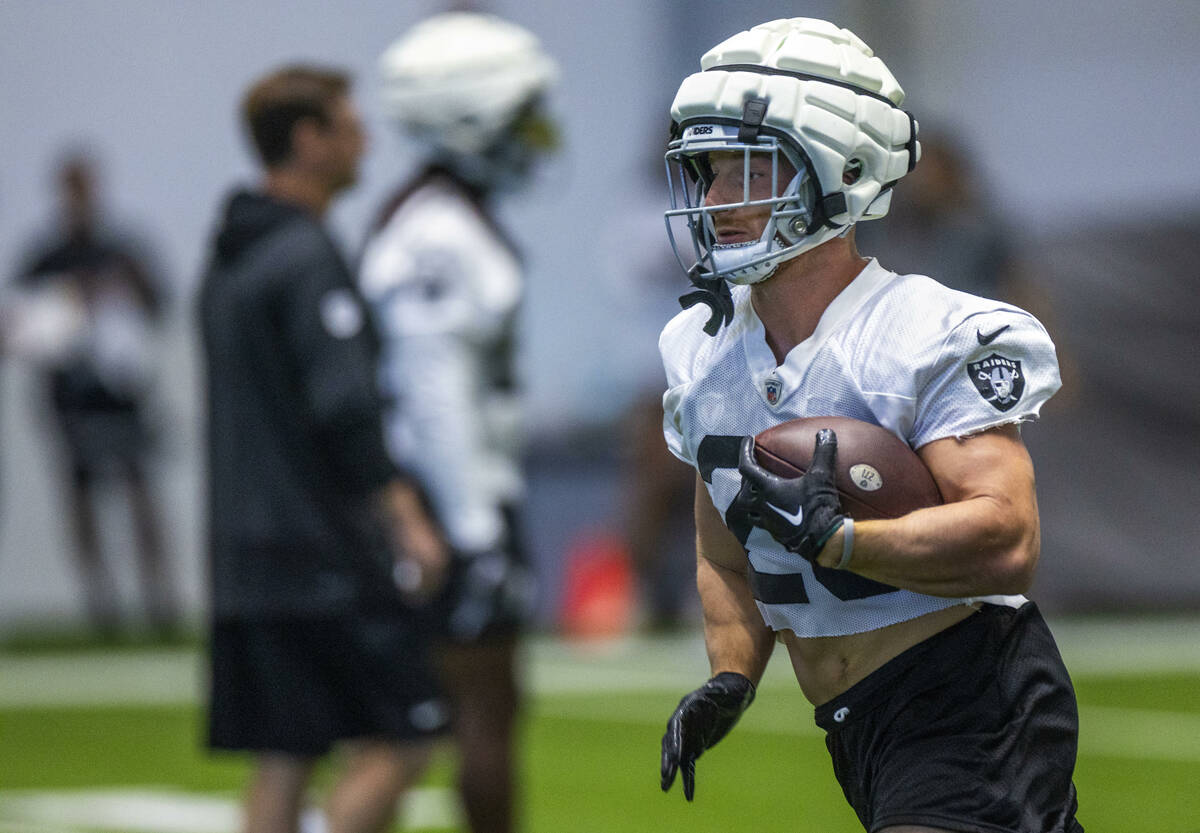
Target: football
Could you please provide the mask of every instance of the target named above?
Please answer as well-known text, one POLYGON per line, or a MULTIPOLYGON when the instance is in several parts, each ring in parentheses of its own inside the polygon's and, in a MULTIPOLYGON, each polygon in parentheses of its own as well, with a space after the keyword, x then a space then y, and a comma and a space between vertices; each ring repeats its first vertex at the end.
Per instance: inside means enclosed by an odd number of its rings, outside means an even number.
POLYGON ((874 424, 845 417, 810 417, 784 422, 760 433, 754 438, 757 462, 771 473, 786 477, 801 476, 810 465, 817 432, 826 428, 832 429, 837 435, 836 480, 844 511, 856 520, 897 518, 916 509, 940 504, 942 499, 932 475, 917 454, 892 432, 874 424))

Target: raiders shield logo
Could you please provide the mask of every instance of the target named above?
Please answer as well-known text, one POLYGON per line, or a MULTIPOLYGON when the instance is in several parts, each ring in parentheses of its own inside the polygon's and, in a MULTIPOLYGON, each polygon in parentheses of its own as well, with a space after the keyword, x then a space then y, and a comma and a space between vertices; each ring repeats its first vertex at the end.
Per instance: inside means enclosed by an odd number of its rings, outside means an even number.
POLYGON ((999 411, 1008 411, 1018 403, 1024 390, 1024 379, 1021 362, 994 353, 983 359, 967 364, 967 374, 982 397, 999 411))
POLYGON ((777 375, 772 375, 764 381, 764 391, 768 405, 775 406, 779 401, 782 390, 782 381, 777 375))

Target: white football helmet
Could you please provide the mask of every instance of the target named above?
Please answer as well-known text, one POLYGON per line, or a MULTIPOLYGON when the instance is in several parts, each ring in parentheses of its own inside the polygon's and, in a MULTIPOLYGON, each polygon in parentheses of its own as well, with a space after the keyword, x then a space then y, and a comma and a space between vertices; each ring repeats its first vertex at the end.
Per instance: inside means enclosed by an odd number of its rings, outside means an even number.
POLYGON ((515 127, 538 106, 539 101, 557 79, 558 67, 533 34, 522 27, 489 14, 450 11, 424 20, 393 43, 381 57, 383 111, 405 130, 429 143, 441 154, 487 166, 487 156, 502 156, 501 147, 509 144, 515 127))
POLYGON ((684 79, 671 106, 672 134, 666 156, 671 202, 666 215, 668 233, 681 265, 710 289, 715 278, 741 284, 756 283, 771 275, 782 262, 846 232, 857 221, 884 217, 890 206, 892 186, 915 166, 920 154, 916 120, 900 107, 905 94, 883 62, 852 32, 816 18, 792 18, 763 23, 723 41, 701 57, 701 71, 684 79), (750 200, 749 177, 745 177, 742 201, 706 206, 708 154, 716 151, 742 153, 748 172, 751 154, 770 154, 773 188, 770 199, 750 200), (714 232, 713 214, 745 206, 770 206, 770 216, 758 241, 720 245, 714 232), (689 267, 679 245, 689 238, 695 264, 689 267), (674 227, 686 223, 687 232, 674 227))

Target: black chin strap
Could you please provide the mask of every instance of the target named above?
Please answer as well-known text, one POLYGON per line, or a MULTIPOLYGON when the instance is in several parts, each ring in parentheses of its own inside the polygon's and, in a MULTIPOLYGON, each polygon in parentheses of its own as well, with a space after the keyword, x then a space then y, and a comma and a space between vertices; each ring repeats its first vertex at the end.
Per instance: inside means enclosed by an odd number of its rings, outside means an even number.
MULTIPOLYGON (((708 336, 716 336, 722 326, 732 322, 735 308, 727 281, 719 277, 701 277, 698 263, 688 271, 688 277, 696 289, 680 297, 679 302, 685 310, 703 302, 710 308, 711 314, 703 329, 708 336)), ((745 101, 737 139, 740 144, 754 145, 758 140, 758 135, 764 119, 768 105, 768 99, 752 97, 745 101)), ((673 134, 677 126, 673 123, 673 134)))
POLYGON ((702 329, 710 336, 715 336, 723 325, 732 322, 734 311, 734 305, 729 287, 724 279, 717 277, 700 277, 698 267, 694 266, 689 272, 689 278, 696 289, 680 297, 679 302, 685 310, 701 303, 708 305, 712 314, 702 329))

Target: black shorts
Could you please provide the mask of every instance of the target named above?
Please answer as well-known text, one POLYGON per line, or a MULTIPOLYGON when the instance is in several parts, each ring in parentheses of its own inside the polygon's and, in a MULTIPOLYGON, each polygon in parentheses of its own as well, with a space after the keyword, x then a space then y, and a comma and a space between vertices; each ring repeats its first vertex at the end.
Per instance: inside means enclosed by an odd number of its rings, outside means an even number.
POLYGON ((364 738, 402 742, 430 739, 446 731, 448 713, 433 674, 425 641, 406 612, 319 618, 217 620, 213 627, 210 650, 211 674, 209 745, 216 749, 271 751, 306 756, 323 756, 336 741, 364 738))
POLYGON ((58 414, 73 479, 79 486, 86 486, 104 475, 124 476, 133 468, 142 464, 151 450, 151 438, 138 410, 129 409, 106 412, 66 411, 58 414))
POLYGON ((502 508, 506 529, 501 545, 494 551, 482 553, 454 553, 443 589, 429 607, 427 616, 438 638, 457 644, 472 644, 496 638, 507 639, 518 633, 531 616, 535 601, 536 583, 520 538, 517 513, 514 507, 502 508))
POLYGON ((1072 778, 1077 752, 1078 720, 1074 691, 1052 635, 1034 603, 1015 608, 991 605, 898 656, 838 697, 816 709, 816 721, 827 733, 826 742, 844 794, 868 832, 900 824, 925 825, 966 833, 1083 833, 1075 817, 1077 802, 1072 778))

